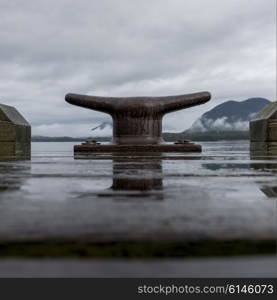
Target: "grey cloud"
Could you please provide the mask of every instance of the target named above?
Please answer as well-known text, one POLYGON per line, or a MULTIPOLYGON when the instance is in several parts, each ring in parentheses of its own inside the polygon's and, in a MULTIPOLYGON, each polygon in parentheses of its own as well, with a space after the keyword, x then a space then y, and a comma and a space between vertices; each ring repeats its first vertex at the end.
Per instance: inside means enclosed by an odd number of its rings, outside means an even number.
POLYGON ((197 119, 193 124, 189 131, 194 132, 203 132, 211 130, 214 131, 222 131, 239 130, 245 131, 249 129, 249 122, 244 120, 238 120, 235 122, 230 122, 227 117, 223 117, 215 120, 207 118, 205 118, 197 119))
POLYGON ((276 62, 276 0, 244 0, 173 0, 143 0, 95 1, 51 0, 45 1, 1 0, 0 5, 0 90, 0 101, 18 107, 34 126, 34 134, 40 134, 49 131, 49 135, 69 134, 82 135, 80 131, 87 131, 101 123, 110 121, 110 117, 103 114, 69 106, 64 101, 64 95, 68 92, 117 96, 178 94, 203 90, 210 90, 213 95, 212 101, 203 106, 168 115, 164 120, 164 128, 170 130, 185 130, 204 112, 224 101, 232 99, 236 100, 259 96, 275 100, 276 62))

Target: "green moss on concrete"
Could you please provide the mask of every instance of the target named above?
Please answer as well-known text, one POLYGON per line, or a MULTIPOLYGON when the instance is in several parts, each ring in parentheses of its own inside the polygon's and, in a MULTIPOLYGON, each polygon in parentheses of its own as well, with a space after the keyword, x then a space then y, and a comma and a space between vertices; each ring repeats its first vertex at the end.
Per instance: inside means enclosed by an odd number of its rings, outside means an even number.
POLYGON ((276 254, 276 241, 272 240, 264 240, 260 241, 210 241, 188 242, 166 242, 162 243, 146 242, 138 242, 130 243, 126 242, 90 244, 82 243, 58 243, 52 242, 42 243, 4 243, 0 244, 0 257, 71 257, 86 258, 90 257, 101 258, 155 258, 178 257, 196 257, 219 256, 253 255, 272 254, 276 254))

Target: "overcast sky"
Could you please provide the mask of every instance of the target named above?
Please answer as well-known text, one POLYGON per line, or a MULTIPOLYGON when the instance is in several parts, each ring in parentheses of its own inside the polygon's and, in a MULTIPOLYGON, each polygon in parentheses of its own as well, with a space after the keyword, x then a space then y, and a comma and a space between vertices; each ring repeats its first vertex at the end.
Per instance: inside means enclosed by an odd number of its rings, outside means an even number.
MULTIPOLYGON (((64 136, 87 136, 91 134, 90 129, 105 121, 110 121, 109 115, 72 106, 64 102, 64 95, 69 92, 84 94, 119 96, 145 96, 180 94, 209 90, 213 96, 210 102, 202 106, 170 114, 164 118, 163 130, 180 131, 189 127, 197 117, 211 108, 227 100, 242 100, 257 96, 276 101, 276 0, 103 0, 0 0, 0 102, 17 107, 33 126, 33 135, 64 136)), ((96 135, 105 135, 110 133, 110 128, 101 132, 97 130, 96 135)))

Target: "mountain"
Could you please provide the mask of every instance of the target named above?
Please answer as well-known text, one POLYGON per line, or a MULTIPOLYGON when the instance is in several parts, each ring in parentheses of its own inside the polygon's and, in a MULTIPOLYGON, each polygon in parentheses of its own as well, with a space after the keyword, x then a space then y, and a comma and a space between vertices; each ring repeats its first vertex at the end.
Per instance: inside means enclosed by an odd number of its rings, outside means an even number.
POLYGON ((192 126, 186 132, 196 132, 219 131, 249 131, 249 121, 254 115, 265 107, 270 101, 264 98, 251 98, 240 102, 231 100, 223 103, 215 107, 211 110, 207 112, 194 122, 192 126))
POLYGON ((106 122, 102 123, 99 125, 91 129, 91 131, 97 130, 98 129, 102 130, 106 128, 107 127, 108 127, 112 128, 113 126, 111 122, 106 122))
MULTIPOLYGON (((245 140, 249 139, 249 119, 271 102, 264 98, 251 98, 241 102, 235 101, 228 101, 217 106, 204 114, 197 120, 193 124, 190 129, 183 132, 175 133, 163 132, 163 138, 168 142, 174 142, 178 140, 205 141, 232 140, 245 140)), ((109 142, 112 137, 99 137, 95 136, 89 137, 81 137, 77 138, 73 137, 58 137, 32 136, 32 142, 79 142, 92 139, 102 142, 109 142)), ((107 127, 111 127, 113 125, 109 122, 105 122, 93 128, 92 131, 98 129, 102 130, 107 127)))

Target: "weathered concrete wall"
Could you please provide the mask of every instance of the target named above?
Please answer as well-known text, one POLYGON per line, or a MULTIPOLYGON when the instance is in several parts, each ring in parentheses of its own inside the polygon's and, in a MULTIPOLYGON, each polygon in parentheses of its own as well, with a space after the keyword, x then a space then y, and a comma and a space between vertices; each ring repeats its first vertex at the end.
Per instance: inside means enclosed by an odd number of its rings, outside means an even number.
POLYGON ((11 123, 7 121, 1 121, 0 119, 0 141, 2 142, 15 141, 16 139, 16 130, 15 126, 11 123))
POLYGON ((251 138, 250 148, 251 152, 255 152, 257 154, 270 154, 274 155, 277 154, 277 102, 274 102, 268 105, 251 120, 250 125, 250 140, 251 138))
POLYGON ((29 158, 31 153, 31 127, 29 124, 18 111, 14 108, 6 105, 0 104, 0 157, 20 157, 29 158))
POLYGON ((276 141, 277 143, 277 115, 274 119, 270 119, 268 123, 268 129, 269 133, 268 138, 269 141, 276 141))

